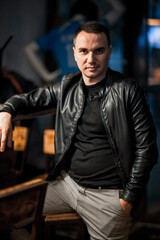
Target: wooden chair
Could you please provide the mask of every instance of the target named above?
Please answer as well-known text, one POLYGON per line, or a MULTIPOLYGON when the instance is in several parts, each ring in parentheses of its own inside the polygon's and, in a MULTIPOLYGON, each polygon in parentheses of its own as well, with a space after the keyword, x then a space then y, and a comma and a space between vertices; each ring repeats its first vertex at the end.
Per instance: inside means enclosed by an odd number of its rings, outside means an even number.
POLYGON ((55 149, 54 142, 55 130, 53 129, 45 129, 43 135, 43 152, 45 155, 45 172, 48 173, 50 172, 50 167, 51 169, 50 165, 53 164, 54 164, 54 159, 55 149))
POLYGON ((14 226, 18 224, 18 226, 22 227, 32 223, 32 227, 30 240, 34 240, 37 239, 38 234, 40 225, 40 223, 42 216, 43 205, 44 201, 47 184, 47 182, 43 180, 39 179, 35 179, 19 184, 15 185, 15 186, 0 190, 0 231, 1 231, 14 226))
POLYGON ((25 164, 27 156, 28 149, 29 135, 29 128, 22 126, 15 126, 13 132, 12 141, 13 139, 13 150, 15 154, 16 152, 16 158, 13 158, 13 168, 14 168, 16 172, 16 176, 18 177, 22 175, 24 171, 25 164))

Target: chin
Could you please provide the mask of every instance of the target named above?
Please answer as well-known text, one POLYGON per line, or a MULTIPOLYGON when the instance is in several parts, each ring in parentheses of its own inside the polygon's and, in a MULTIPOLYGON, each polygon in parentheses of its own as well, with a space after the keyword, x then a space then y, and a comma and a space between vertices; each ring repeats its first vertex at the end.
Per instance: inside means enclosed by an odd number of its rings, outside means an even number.
POLYGON ((95 77, 99 75, 100 74, 95 71, 91 72, 90 70, 90 72, 86 72, 86 75, 91 77, 95 77))

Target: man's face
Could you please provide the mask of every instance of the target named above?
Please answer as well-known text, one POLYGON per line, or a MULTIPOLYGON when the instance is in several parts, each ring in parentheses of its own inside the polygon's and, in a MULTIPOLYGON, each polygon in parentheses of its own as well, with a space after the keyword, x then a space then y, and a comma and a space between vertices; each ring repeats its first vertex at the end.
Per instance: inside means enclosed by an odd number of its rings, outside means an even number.
POLYGON ((103 33, 98 34, 92 33, 88 33, 84 31, 81 31, 77 36, 75 42, 74 51, 75 61, 76 61, 79 68, 82 73, 84 81, 86 85, 91 85, 96 83, 100 81, 105 77, 108 66, 108 62, 110 58, 111 51, 111 47, 108 47, 107 38, 105 34, 103 33))

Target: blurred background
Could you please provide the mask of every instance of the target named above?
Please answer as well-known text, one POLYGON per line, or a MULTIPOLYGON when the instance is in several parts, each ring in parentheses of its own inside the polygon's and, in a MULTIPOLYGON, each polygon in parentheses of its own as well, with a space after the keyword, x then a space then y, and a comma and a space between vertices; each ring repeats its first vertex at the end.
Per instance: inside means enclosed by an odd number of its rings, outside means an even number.
MULTIPOLYGON (((26 92, 38 86, 42 86, 51 82, 60 81, 59 75, 58 71, 62 72, 63 65, 60 65, 63 57, 67 57, 69 63, 70 57, 67 53, 69 45, 65 45, 66 49, 66 53, 60 53, 61 45, 57 45, 62 40, 62 44, 68 41, 71 46, 72 32, 69 26, 74 23, 71 19, 74 15, 71 10, 76 1, 72 0, 0 0, 0 100, 2 104, 9 96, 15 93, 26 92), (39 65, 36 69, 32 54, 26 54, 35 49, 44 50, 40 54, 41 62, 45 65, 39 65), (53 78, 45 78, 42 73, 45 71, 55 73, 53 78), (51 43, 45 39, 51 35, 51 43), (56 39, 59 33, 63 33, 62 37, 56 39), (19 87, 14 83, 14 79, 17 82, 19 87)), ((110 62, 110 67, 135 78, 144 86, 157 130, 158 140, 158 146, 160 146, 160 54, 160 0, 114 0, 93 0, 94 5, 98 10, 90 9, 85 17, 87 19, 91 16, 97 20, 105 22, 106 26, 110 29, 112 46, 113 46, 112 55, 110 62)), ((32 129, 27 158, 26 165, 39 172, 43 171, 45 167, 42 141, 43 137, 43 130, 47 128, 53 128, 54 124, 54 116, 50 117, 46 117, 30 120, 27 124, 32 129)), ((156 208, 160 212, 160 192, 159 188, 160 180, 160 162, 153 169, 146 193, 147 195, 147 208, 152 211, 156 208)), ((79 22, 85 20, 81 18, 77 18, 79 22)), ((78 13, 77 9, 74 9, 76 14, 78 13)), ((70 50, 69 54, 74 54, 70 50)), ((85 4, 89 1, 86 0, 85 4)))

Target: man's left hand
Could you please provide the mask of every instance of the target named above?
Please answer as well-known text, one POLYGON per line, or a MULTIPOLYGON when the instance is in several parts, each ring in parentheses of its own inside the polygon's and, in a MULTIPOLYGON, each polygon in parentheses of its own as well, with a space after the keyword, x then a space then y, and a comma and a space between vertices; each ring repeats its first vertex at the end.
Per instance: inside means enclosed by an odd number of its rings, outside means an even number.
POLYGON ((120 202, 121 206, 124 211, 126 215, 129 215, 131 211, 132 207, 132 204, 126 201, 121 198, 120 197, 120 202))

